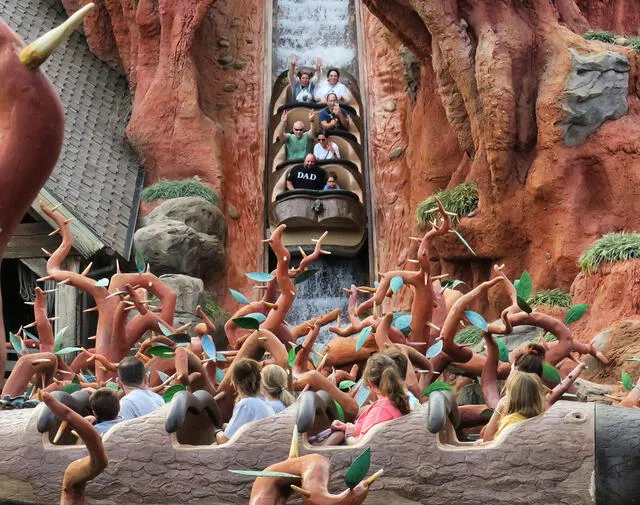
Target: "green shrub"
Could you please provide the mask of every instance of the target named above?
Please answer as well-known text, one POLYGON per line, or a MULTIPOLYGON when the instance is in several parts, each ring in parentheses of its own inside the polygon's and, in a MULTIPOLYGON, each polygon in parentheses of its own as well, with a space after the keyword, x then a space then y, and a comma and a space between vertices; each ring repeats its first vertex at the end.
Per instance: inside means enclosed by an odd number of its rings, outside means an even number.
POLYGON ((632 259, 640 258, 640 234, 623 232, 607 234, 592 244, 583 252, 578 261, 578 265, 583 273, 590 274, 595 273, 599 266, 603 263, 613 263, 620 262, 632 259))
POLYGON ((598 30, 592 30, 584 33, 583 37, 588 40, 597 40, 605 43, 614 44, 616 39, 616 34, 610 31, 598 30))
POLYGON ((467 181, 449 190, 441 191, 429 197, 420 203, 416 211, 416 217, 419 228, 425 228, 429 222, 436 218, 439 213, 438 211, 428 212, 428 211, 437 207, 435 197, 440 200, 447 211, 455 213, 459 218, 467 215, 477 208, 479 197, 476 183, 472 181, 467 181))
POLYGON ((465 344, 469 344, 472 346, 476 345, 483 340, 482 334, 482 330, 474 326, 466 326, 458 332, 454 338, 454 341, 460 345, 465 344))
POLYGON ((629 41, 629 46, 633 51, 637 53, 640 52, 640 37, 636 37, 634 38, 630 38, 629 41))
POLYGON ((214 321, 226 315, 220 305, 215 298, 205 294, 204 298, 203 309, 206 314, 214 321))
POLYGON ((192 196, 195 197, 200 197, 218 206, 218 195, 200 182, 192 179, 188 179, 176 181, 170 181, 164 178, 158 182, 144 189, 142 193, 142 200, 147 203, 162 199, 169 199, 192 196))
POLYGON ((543 290, 535 292, 527 301, 529 305, 544 305, 558 307, 569 308, 571 305, 572 299, 570 294, 558 289, 552 289, 548 290, 543 290))

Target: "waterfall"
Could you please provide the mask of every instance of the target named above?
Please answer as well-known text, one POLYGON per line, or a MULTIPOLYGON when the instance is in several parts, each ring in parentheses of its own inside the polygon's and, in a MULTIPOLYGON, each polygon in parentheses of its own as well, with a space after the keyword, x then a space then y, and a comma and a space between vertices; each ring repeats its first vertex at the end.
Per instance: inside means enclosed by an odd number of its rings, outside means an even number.
POLYGON ((315 57, 323 58, 323 70, 333 67, 345 68, 357 78, 358 72, 356 42, 356 24, 354 0, 274 0, 273 43, 273 66, 274 78, 289 67, 289 56, 292 52, 298 56, 298 68, 314 66, 315 57))

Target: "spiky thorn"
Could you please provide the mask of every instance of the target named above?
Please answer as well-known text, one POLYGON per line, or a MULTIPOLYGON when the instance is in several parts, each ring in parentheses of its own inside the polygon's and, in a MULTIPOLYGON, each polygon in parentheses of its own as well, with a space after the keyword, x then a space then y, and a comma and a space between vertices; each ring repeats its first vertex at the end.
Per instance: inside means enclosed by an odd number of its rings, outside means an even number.
POLYGON ((86 276, 89 272, 90 271, 93 264, 93 262, 90 262, 87 266, 81 273, 82 276, 86 276))

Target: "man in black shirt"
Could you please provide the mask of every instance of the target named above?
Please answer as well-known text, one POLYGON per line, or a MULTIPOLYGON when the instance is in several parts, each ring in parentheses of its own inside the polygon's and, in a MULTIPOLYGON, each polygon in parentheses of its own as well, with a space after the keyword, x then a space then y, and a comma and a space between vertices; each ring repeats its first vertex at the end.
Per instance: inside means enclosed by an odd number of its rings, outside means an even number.
POLYGON ((326 184, 327 174, 325 170, 317 165, 316 157, 312 154, 307 154, 304 160, 304 165, 297 165, 292 168, 287 176, 286 186, 287 190, 299 189, 322 190, 326 184))

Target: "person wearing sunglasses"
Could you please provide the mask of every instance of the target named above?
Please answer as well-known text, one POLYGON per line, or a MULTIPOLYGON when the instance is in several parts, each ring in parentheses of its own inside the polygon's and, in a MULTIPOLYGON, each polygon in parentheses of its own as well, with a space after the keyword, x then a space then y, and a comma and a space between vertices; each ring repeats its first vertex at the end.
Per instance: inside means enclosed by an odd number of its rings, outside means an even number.
POLYGON ((336 143, 332 142, 328 137, 325 131, 321 131, 316 138, 318 142, 314 147, 313 153, 318 160, 323 161, 321 160, 340 159, 340 154, 339 149, 336 143))
POLYGON ((292 133, 285 132, 288 115, 288 111, 285 110, 282 114, 280 123, 278 127, 277 141, 283 140, 286 151, 286 160, 302 159, 313 150, 312 140, 316 138, 316 120, 316 112, 309 112, 309 120, 311 127, 309 132, 305 131, 305 125, 303 121, 296 121, 293 125, 292 133))

